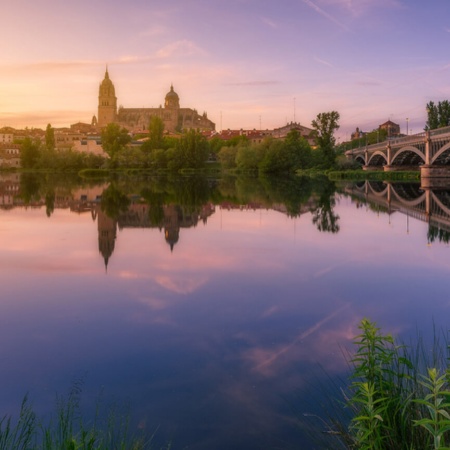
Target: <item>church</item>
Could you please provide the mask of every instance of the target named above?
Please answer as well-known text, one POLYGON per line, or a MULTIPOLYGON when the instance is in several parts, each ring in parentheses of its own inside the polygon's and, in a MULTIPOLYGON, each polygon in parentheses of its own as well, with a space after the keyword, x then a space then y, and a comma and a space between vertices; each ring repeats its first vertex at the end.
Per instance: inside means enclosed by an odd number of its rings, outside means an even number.
POLYGON ((94 116, 92 124, 101 129, 110 123, 116 123, 130 131, 136 133, 143 131, 148 130, 150 119, 155 116, 161 118, 164 123, 165 131, 169 133, 178 133, 190 129, 197 129, 201 131, 215 131, 215 125, 212 121, 208 119, 206 112, 201 115, 195 109, 187 108, 181 108, 178 94, 174 91, 173 84, 170 88, 170 90, 165 97, 164 106, 160 105, 160 108, 131 108, 117 107, 117 98, 115 94, 115 87, 109 76, 108 69, 106 69, 105 76, 99 87, 98 106, 98 114, 97 118, 94 116))

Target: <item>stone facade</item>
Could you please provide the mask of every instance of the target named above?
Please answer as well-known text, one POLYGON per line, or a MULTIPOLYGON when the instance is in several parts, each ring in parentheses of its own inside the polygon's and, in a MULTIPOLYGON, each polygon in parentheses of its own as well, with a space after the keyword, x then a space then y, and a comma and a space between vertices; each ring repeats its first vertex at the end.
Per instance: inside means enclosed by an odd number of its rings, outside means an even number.
POLYGON ((194 109, 188 108, 181 108, 178 95, 171 86, 170 90, 165 97, 164 107, 154 108, 125 108, 121 106, 117 109, 117 99, 114 85, 109 77, 108 69, 106 70, 104 79, 100 85, 99 89, 98 106, 98 117, 93 119, 100 129, 111 123, 116 123, 132 132, 136 132, 148 130, 150 119, 155 116, 159 117, 163 120, 166 132, 174 133, 189 129, 197 129, 201 131, 210 131, 215 130, 215 124, 208 118, 206 112, 201 115, 194 109))

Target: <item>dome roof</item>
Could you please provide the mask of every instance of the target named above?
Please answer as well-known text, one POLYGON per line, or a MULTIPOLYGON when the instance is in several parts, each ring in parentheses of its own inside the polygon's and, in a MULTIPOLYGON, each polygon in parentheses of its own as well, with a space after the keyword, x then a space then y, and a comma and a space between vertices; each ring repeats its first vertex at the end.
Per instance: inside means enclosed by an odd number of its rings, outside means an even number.
POLYGON ((99 94, 101 96, 115 96, 115 89, 113 84, 109 77, 109 74, 107 68, 106 70, 104 79, 100 85, 99 94))
POLYGON ((174 91, 173 86, 172 84, 170 90, 166 95, 166 100, 170 99, 173 100, 179 100, 179 98, 178 94, 174 91))

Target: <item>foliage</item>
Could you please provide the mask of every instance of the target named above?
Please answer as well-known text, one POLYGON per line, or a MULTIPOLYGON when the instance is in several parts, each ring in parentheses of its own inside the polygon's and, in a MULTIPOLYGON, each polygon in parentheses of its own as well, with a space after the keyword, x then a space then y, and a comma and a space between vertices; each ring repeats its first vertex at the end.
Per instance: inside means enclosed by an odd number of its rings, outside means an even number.
MULTIPOLYGON (((112 407, 105 413, 97 409, 95 419, 91 422, 87 422, 81 414, 80 402, 81 398, 81 382, 76 382, 67 396, 57 395, 56 402, 56 413, 49 423, 40 420, 29 403, 28 396, 25 397, 21 405, 18 421, 13 421, 11 416, 4 416, 0 421, 0 450, 107 450, 116 449, 147 450, 156 449, 155 440, 155 434, 135 433, 131 432, 129 417, 116 407, 112 407)), ((170 443, 158 448, 162 450, 170 450, 170 443)))
POLYGON ((427 120, 425 130, 430 130, 442 127, 450 126, 450 103, 447 99, 442 101, 439 101, 437 105, 431 100, 426 106, 427 114, 427 120))
POLYGON ((32 139, 28 137, 24 139, 21 147, 21 151, 20 155, 21 165, 24 168, 34 168, 36 165, 40 155, 40 142, 31 140, 32 139))
POLYGON ((209 147, 205 137, 199 132, 193 129, 185 132, 183 134, 177 143, 176 147, 170 156, 170 160, 168 164, 169 169, 174 170, 179 170, 183 168, 199 169, 205 167, 205 165, 209 155, 209 147))
POLYGON ((149 127, 149 137, 147 141, 142 145, 142 151, 146 152, 157 149, 160 149, 164 148, 164 122, 160 117, 156 116, 152 116, 150 120, 149 127))
POLYGON ((226 169, 235 168, 236 166, 236 158, 239 146, 223 146, 219 151, 217 155, 219 161, 222 167, 226 169))
POLYGON ((242 171, 249 172, 257 172, 259 167, 260 163, 264 157, 266 149, 266 145, 264 141, 263 143, 257 145, 251 146, 248 144, 244 144, 238 145, 238 150, 236 156, 236 164, 238 169, 242 171))
POLYGON ((328 167, 333 167, 335 160, 335 141, 334 132, 339 129, 339 124, 340 114, 336 111, 331 111, 329 112, 319 113, 314 121, 312 121, 316 143, 323 156, 324 162, 328 167))
POLYGON ((115 159, 118 153, 125 148, 127 144, 131 141, 131 137, 129 136, 128 131, 124 128, 120 128, 119 124, 109 123, 101 133, 102 145, 103 150, 108 154, 111 159, 113 167, 115 164, 115 159))
POLYGON ((353 414, 348 431, 344 432, 344 424, 340 424, 340 432, 335 436, 338 442, 347 442, 346 449, 373 450, 449 449, 450 439, 450 392, 449 388, 450 376, 448 365, 444 360, 439 340, 436 336, 431 352, 420 339, 414 349, 404 345, 397 345, 392 336, 383 334, 376 324, 367 319, 363 319, 359 327, 362 332, 353 340, 357 350, 351 360, 353 369, 350 386, 346 395, 346 403, 353 414))
POLYGON ((51 125, 52 124, 48 124, 46 128, 45 139, 46 148, 50 150, 55 148, 55 137, 54 130, 51 125))

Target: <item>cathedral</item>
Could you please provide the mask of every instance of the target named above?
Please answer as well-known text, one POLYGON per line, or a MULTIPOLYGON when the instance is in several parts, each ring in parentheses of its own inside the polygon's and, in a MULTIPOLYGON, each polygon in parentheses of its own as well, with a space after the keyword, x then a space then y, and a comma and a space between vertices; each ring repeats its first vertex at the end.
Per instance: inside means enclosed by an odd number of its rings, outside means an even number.
POLYGON ((215 125, 212 121, 208 119, 206 112, 201 115, 194 109, 180 107, 179 97, 172 85, 169 92, 166 94, 164 105, 157 108, 131 108, 117 107, 117 98, 115 94, 115 87, 109 76, 108 69, 106 69, 105 76, 99 87, 98 108, 98 116, 93 118, 93 125, 103 128, 110 123, 116 123, 130 131, 135 132, 148 130, 150 119, 155 116, 159 117, 163 120, 166 132, 173 133, 181 132, 188 129, 197 129, 201 131, 215 131, 215 125))

